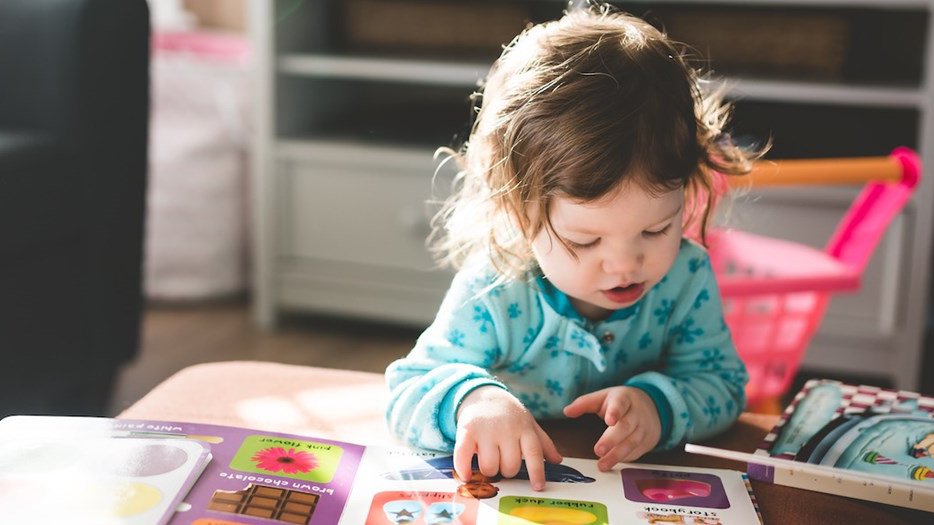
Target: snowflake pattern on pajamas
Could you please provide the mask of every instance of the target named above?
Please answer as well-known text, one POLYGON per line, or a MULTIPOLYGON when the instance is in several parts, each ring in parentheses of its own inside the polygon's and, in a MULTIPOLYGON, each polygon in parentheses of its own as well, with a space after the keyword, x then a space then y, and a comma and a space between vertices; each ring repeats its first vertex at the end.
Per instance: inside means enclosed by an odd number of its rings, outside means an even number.
POLYGON ((683 241, 677 258, 668 274, 634 305, 615 312, 607 319, 595 322, 584 319, 572 307, 569 298, 540 276, 493 286, 496 281, 491 266, 471 266, 457 273, 434 323, 421 335, 410 355, 391 364, 386 374, 390 392, 387 420, 391 431, 416 447, 448 451, 453 448, 456 425, 454 418, 459 402, 478 386, 493 385, 512 391, 536 418, 563 417, 562 409, 579 395, 613 385, 632 385, 647 391, 656 403, 666 405, 671 418, 669 431, 657 448, 671 448, 686 441, 703 439, 728 427, 745 406, 744 387, 749 378, 724 323, 720 298, 706 251, 690 241, 683 241))

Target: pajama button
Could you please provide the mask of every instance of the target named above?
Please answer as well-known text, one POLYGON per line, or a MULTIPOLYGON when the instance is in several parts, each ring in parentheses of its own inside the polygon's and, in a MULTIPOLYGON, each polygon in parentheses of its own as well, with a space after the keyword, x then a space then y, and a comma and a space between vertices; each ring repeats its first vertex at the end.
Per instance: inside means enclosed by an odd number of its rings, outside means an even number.
POLYGON ((607 344, 611 343, 615 340, 615 336, 611 331, 607 331, 603 333, 602 337, 602 341, 607 344))

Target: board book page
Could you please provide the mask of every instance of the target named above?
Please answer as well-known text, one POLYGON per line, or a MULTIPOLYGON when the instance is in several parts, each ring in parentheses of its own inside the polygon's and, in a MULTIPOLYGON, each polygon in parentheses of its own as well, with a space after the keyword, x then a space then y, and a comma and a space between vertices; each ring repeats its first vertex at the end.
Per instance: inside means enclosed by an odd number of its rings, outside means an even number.
POLYGON ((546 491, 534 492, 523 468, 515 479, 486 479, 475 470, 471 483, 462 483, 453 477, 452 456, 403 448, 369 447, 359 473, 366 482, 355 484, 341 524, 391 525, 396 524, 428 525, 446 523, 517 525, 540 524, 649 524, 658 523, 700 525, 752 524, 760 521, 745 477, 738 471, 642 464, 624 464, 608 472, 599 472, 595 460, 567 458, 559 465, 546 465, 546 491))
POLYGON ((157 436, 135 437, 128 433, 114 432, 111 419, 95 418, 24 417, 17 416, 0 420, 0 523, 60 523, 98 525, 146 525, 167 523, 211 459, 210 446, 195 440, 182 440, 157 436))
POLYGON ((11 416, 0 423, 0 523, 63 522, 102 525, 184 524, 189 525, 399 525, 461 524, 466 525, 575 524, 588 525, 673 523, 691 525, 747 525, 760 522, 745 475, 739 471, 627 463, 607 472, 599 472, 596 460, 568 458, 560 465, 546 465, 546 491, 532 491, 524 466, 515 479, 485 478, 475 468, 475 476, 464 483, 453 476, 452 456, 400 447, 366 446, 320 438, 232 427, 176 422, 52 416, 11 416))

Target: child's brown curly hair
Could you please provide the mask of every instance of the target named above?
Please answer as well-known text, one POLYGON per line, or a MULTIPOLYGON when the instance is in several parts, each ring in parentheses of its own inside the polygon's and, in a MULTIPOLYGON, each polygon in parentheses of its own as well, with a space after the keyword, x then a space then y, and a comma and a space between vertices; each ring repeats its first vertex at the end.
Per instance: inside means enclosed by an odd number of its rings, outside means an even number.
POLYGON ((548 209, 554 195, 588 203, 609 193, 626 180, 632 180, 650 192, 659 194, 683 187, 686 193, 685 228, 703 243, 717 199, 723 190, 720 174, 745 174, 766 148, 750 152, 735 145, 724 130, 730 110, 718 93, 702 91, 699 73, 688 63, 684 49, 645 21, 604 6, 592 6, 565 14, 561 19, 530 27, 513 40, 494 64, 479 95, 483 99, 468 141, 459 153, 447 150, 461 166, 453 193, 434 220, 433 245, 443 261, 459 268, 469 257, 486 255, 504 279, 519 277, 535 266, 529 243, 544 228, 551 228, 548 209))

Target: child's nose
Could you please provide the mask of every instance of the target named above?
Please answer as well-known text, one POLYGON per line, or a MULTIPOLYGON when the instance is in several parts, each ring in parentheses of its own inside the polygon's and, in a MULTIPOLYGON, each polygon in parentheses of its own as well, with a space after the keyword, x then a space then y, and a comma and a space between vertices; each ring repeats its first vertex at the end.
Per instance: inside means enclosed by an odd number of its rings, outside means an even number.
POLYGON ((643 251, 629 248, 631 249, 618 249, 606 254, 603 259, 603 269, 607 274, 624 275, 631 275, 639 271, 643 265, 645 260, 645 255, 643 251))

